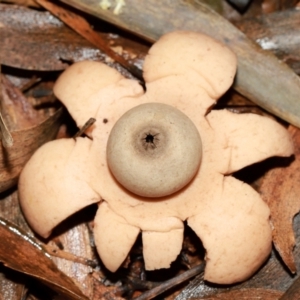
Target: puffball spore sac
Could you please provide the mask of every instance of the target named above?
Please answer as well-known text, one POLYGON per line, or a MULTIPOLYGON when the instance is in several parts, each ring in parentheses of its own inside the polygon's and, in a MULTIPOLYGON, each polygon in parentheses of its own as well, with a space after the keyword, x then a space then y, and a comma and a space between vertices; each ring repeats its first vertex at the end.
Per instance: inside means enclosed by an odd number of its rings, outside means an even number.
POLYGON ((183 113, 174 107, 160 103, 147 103, 136 106, 128 111, 117 121, 110 134, 107 145, 107 162, 112 173, 118 182, 128 190, 137 195, 151 198, 167 196, 176 192, 184 187, 193 179, 199 168, 202 154, 202 147, 200 135, 196 127, 190 119, 183 113))

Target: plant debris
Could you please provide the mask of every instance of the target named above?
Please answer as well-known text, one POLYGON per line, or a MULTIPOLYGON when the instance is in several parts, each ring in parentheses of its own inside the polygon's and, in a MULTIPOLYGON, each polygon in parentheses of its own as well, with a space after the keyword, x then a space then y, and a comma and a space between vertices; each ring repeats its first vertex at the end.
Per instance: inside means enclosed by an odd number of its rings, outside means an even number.
POLYGON ((285 263, 292 273, 296 273, 297 271, 293 254, 293 250, 295 245, 295 240, 293 228, 293 218, 300 210, 300 140, 300 129, 290 126, 289 130, 294 142, 295 150, 295 154, 291 163, 288 159, 285 163, 286 166, 271 169, 264 177, 260 189, 260 193, 269 206, 271 211, 271 221, 273 228, 273 241, 276 248, 285 263))
POLYGON ((0 234, 2 241, 0 249, 0 260, 8 267, 23 273, 37 278, 50 286, 61 294, 68 298, 75 299, 87 299, 82 293, 78 287, 74 284, 70 278, 60 271, 52 261, 50 256, 44 248, 36 240, 8 221, 0 218, 0 234), (29 256, 31 260, 27 260, 29 256))
POLYGON ((299 0, 253 0, 240 10, 234 7, 240 1, 215 0, 212 6, 210 0, 196 1, 175 1, 168 5, 149 0, 142 4, 135 0, 120 1, 122 8, 117 15, 113 14, 117 1, 105 0, 111 5, 104 10, 97 0, 86 1, 66 0, 56 2, 40 0, 41 5, 31 0, 0 1, 1 62, 1 112, 8 144, 12 143, 9 133, 14 141, 12 147, 0 147, 0 232, 2 238, 0 248, 0 298, 7 300, 19 299, 34 300, 55 299, 57 292, 64 299, 147 299, 185 300, 190 299, 264 299, 299 300, 300 279, 292 275, 300 268, 300 224, 299 180, 300 135, 299 129, 289 124, 299 125, 299 82, 300 67, 299 44, 299 0), (145 56, 152 42, 164 32, 176 29, 186 29, 190 26, 195 30, 199 28, 230 45, 239 56, 239 74, 235 86, 219 102, 217 109, 226 108, 238 113, 251 112, 268 116, 287 126, 294 140, 295 154, 293 159, 270 159, 259 169, 254 167, 242 169, 243 180, 258 190, 270 207, 273 232, 274 249, 266 264, 250 279, 243 283, 232 286, 213 285, 204 281, 202 271, 205 250, 198 237, 185 225, 183 249, 170 270, 146 271, 142 257, 142 244, 140 236, 119 271, 113 275, 105 268, 96 253, 93 237, 94 219, 97 207, 93 205, 72 216, 59 225, 49 239, 34 237, 20 210, 16 185, 20 171, 36 149, 47 141, 56 138, 72 138, 78 131, 70 117, 57 103, 52 91, 53 84, 60 72, 74 62, 86 59, 100 61, 112 66, 128 78, 140 78, 145 56), (193 279, 181 281, 193 272, 198 267, 193 279), (215 8, 218 14, 210 10, 215 8))

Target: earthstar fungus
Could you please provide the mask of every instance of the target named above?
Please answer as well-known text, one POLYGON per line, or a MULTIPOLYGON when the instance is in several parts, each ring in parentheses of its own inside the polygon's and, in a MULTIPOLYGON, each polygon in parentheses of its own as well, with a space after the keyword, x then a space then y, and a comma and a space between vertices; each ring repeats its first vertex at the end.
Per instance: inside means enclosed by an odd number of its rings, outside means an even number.
POLYGON ((180 31, 167 34, 151 47, 144 64, 145 92, 137 81, 124 78, 120 73, 101 63, 86 61, 74 64, 61 75, 54 88, 54 92, 67 108, 80 128, 91 116, 97 120, 86 132, 88 137, 55 140, 43 146, 33 155, 20 176, 19 189, 21 206, 30 225, 41 236, 48 237, 55 226, 75 212, 92 203, 100 203, 95 219, 94 235, 97 248, 102 261, 110 271, 116 271, 125 259, 140 232, 142 232, 143 250, 146 269, 168 268, 181 251, 185 220, 200 238, 206 250, 205 280, 225 284, 246 280, 257 270, 270 254, 272 241, 268 207, 250 186, 229 175, 244 167, 272 156, 290 156, 293 152, 292 142, 286 130, 272 119, 252 114, 237 115, 226 110, 210 110, 217 100, 232 84, 236 69, 236 57, 227 47, 200 33, 180 31), (180 124, 176 123, 177 114, 183 117, 180 124), (151 186, 139 184, 147 181, 155 185, 151 186), (163 158, 159 163, 155 162, 156 157, 163 158), (136 120, 133 114, 141 114, 136 120), (165 155, 160 157, 159 150, 165 155))

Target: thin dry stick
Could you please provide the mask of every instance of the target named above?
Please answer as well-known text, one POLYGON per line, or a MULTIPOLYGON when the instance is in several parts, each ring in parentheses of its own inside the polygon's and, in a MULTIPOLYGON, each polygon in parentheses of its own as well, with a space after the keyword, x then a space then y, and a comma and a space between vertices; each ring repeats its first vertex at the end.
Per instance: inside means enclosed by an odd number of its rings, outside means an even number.
MULTIPOLYGON (((3 147, 8 148, 12 146, 13 146, 13 140, 12 136, 9 131, 5 123, 2 115, 0 111, 0 125, 1 139, 3 147)), ((0 65, 0 102, 2 102, 2 82, 1 77, 2 79, 1 72, 1 63, 0 65)))
POLYGON ((49 11, 63 22, 70 27, 76 32, 94 45, 105 53, 110 57, 117 62, 131 73, 138 78, 142 78, 141 72, 135 65, 131 64, 122 56, 117 53, 111 49, 107 42, 102 39, 91 27, 89 23, 82 17, 66 9, 51 2, 43 0, 36 0, 39 4, 49 11))
POLYGON ((163 293, 173 287, 197 275, 203 272, 205 267, 205 263, 204 262, 185 272, 184 273, 173 278, 150 290, 135 298, 133 299, 136 300, 147 300, 152 299, 157 296, 163 293))
POLYGON ((90 118, 83 126, 73 137, 73 139, 75 139, 80 136, 90 127, 96 122, 96 119, 94 118, 90 118))
POLYGON ((91 267, 94 268, 97 266, 97 262, 93 260, 79 256, 73 254, 66 251, 60 249, 52 245, 43 245, 44 247, 50 255, 56 257, 68 260, 74 262, 86 265, 91 267))
POLYGON ((35 76, 33 76, 28 82, 21 87, 20 88, 21 91, 24 92, 31 88, 33 86, 40 82, 41 82, 42 78, 38 78, 35 76))

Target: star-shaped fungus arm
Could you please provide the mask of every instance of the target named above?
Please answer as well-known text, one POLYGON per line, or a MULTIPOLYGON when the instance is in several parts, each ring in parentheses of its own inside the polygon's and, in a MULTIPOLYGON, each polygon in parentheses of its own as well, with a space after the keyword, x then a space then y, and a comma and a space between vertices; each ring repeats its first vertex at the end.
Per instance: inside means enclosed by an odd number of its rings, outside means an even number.
POLYGON ((262 264, 266 260, 270 253, 272 245, 272 236, 269 221, 269 209, 266 203, 264 203, 257 192, 248 185, 230 176, 224 178, 223 186, 221 197, 206 201, 206 206, 195 216, 188 218, 188 224, 200 238, 206 250, 206 267, 204 277, 205 280, 222 284, 229 284, 245 280, 253 274, 262 264))
POLYGON ((163 268, 169 268, 171 264, 177 257, 181 250, 183 241, 183 223, 181 228, 175 229, 168 231, 164 232, 150 231, 143 231, 142 235, 143 247, 143 253, 145 264, 146 270, 153 270, 163 268))
POLYGON ((100 103, 109 99, 112 101, 120 101, 122 97, 128 96, 135 97, 144 93, 143 89, 137 81, 126 79, 116 70, 100 62, 90 61, 82 61, 74 64, 64 71, 55 83, 54 90, 55 95, 66 107, 80 128, 91 118, 96 118, 97 113, 100 103), (101 94, 97 95, 100 90, 101 94), (113 89, 114 93, 111 92, 113 89))
POLYGON ((20 204, 28 222, 35 231, 40 235, 45 238, 49 236, 53 228, 69 216, 92 203, 99 202, 100 197, 88 184, 90 177, 89 169, 87 168, 88 162, 88 152, 91 144, 91 140, 84 138, 77 138, 76 141, 72 139, 61 139, 50 142, 44 145, 36 151, 21 173, 19 183, 19 192, 20 204))
POLYGON ((164 103, 167 99, 174 99, 174 105, 179 108, 175 102, 182 102, 181 110, 185 113, 184 107, 192 106, 189 102, 191 98, 194 103, 195 98, 199 103, 196 109, 198 116, 202 116, 206 114, 208 109, 213 106, 219 97, 224 94, 231 85, 235 75, 237 62, 235 54, 224 45, 209 37, 198 32, 176 31, 167 34, 160 38, 151 48, 145 59, 143 68, 147 91, 146 96, 149 95, 149 101, 158 101, 164 103))
MULTIPOLYGON (((141 229, 131 224, 122 216, 116 213, 110 208, 108 203, 104 201, 105 202, 100 203, 95 219, 94 234, 96 247, 103 263, 110 271, 115 272, 123 263, 136 240, 137 237, 141 229)), ((183 223, 178 221, 181 226, 177 224, 177 228, 172 230, 156 231, 143 230, 142 234, 143 248, 143 253, 145 264, 147 270, 152 270, 160 268, 168 268, 178 255, 182 247, 183 237, 183 223)), ((163 226, 161 229, 164 230, 163 226)))
POLYGON ((220 150, 230 151, 227 170, 224 170, 224 174, 230 174, 248 165, 259 162, 273 156, 289 156, 293 154, 293 144, 290 136, 287 130, 281 125, 272 119, 254 114, 239 114, 233 113, 227 110, 216 110, 209 113, 207 117, 209 123, 216 135, 215 139, 220 141, 220 150))
POLYGON ((103 263, 110 271, 115 272, 120 266, 123 263, 132 247, 135 242, 140 230, 139 228, 132 225, 127 222, 126 219, 112 211, 107 203, 103 201, 99 206, 94 222, 94 236, 97 249, 103 263))

